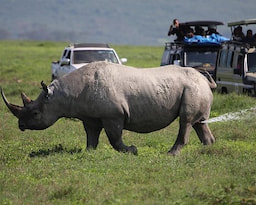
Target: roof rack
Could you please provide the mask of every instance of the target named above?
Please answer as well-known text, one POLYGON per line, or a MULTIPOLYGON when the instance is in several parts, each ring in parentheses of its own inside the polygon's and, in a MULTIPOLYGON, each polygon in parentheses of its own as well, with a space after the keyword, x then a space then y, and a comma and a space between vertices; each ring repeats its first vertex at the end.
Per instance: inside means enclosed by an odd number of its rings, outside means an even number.
POLYGON ((228 44, 232 44, 242 46, 246 48, 255 48, 256 47, 256 43, 254 42, 250 42, 252 43, 248 42, 234 40, 230 40, 230 41, 223 42, 222 45, 224 43, 228 44))
POLYGON ((74 47, 74 48, 89 47, 100 47, 105 48, 109 48, 111 47, 107 44, 101 43, 80 43, 76 44, 73 44, 69 45, 74 47))
POLYGON ((230 44, 243 45, 249 45, 246 43, 241 41, 231 40, 230 41, 226 41, 221 44, 230 44))
POLYGON ((166 42, 165 45, 165 50, 170 49, 176 49, 181 47, 185 45, 184 44, 183 42, 166 42))
POLYGON ((250 44, 249 44, 245 42, 231 40, 229 41, 222 42, 222 45, 227 45, 228 46, 232 45, 241 47, 242 48, 249 49, 251 47, 250 44))
POLYGON ((166 42, 165 45, 165 50, 176 49, 184 47, 189 48, 193 48, 193 47, 197 48, 202 47, 200 48, 208 47, 212 47, 210 48, 216 47, 220 47, 220 44, 218 44, 206 43, 202 44, 198 42, 187 43, 187 42, 180 41, 176 41, 174 42, 166 42))

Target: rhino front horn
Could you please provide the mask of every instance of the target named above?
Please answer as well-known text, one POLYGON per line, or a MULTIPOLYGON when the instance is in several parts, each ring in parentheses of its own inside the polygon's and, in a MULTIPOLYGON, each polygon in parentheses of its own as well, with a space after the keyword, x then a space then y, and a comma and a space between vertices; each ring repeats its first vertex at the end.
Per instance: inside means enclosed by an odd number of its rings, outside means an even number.
POLYGON ((0 88, 2 97, 5 103, 8 108, 13 114, 15 116, 18 118, 20 117, 22 107, 20 106, 9 103, 5 96, 3 91, 2 88, 0 88))

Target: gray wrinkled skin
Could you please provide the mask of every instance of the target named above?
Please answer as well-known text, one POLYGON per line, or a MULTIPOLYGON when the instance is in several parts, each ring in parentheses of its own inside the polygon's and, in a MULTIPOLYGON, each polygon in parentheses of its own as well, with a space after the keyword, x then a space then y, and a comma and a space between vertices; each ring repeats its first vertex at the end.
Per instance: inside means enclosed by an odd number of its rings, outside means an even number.
POLYGON ((100 131, 104 128, 111 144, 116 151, 127 152, 131 152, 137 155, 137 150, 135 146, 126 146, 122 140, 122 133, 123 129, 141 133, 147 133, 162 129, 179 117, 180 126, 176 142, 170 150, 169 154, 175 155, 179 154, 180 150, 188 141, 188 136, 192 127, 194 128, 201 142, 206 145, 212 144, 215 140, 207 124, 199 123, 209 118, 210 110, 213 98, 209 81, 201 74, 197 71, 191 68, 184 68, 171 65, 159 68, 141 69, 115 64, 103 62, 96 62, 87 65, 59 79, 52 82, 48 87, 48 91, 42 91, 38 98, 34 101, 25 103, 19 114, 15 115, 19 118, 19 126, 21 130, 30 129, 44 129, 50 126, 61 117, 76 118, 80 119, 83 123, 87 136, 87 148, 97 148, 100 131))

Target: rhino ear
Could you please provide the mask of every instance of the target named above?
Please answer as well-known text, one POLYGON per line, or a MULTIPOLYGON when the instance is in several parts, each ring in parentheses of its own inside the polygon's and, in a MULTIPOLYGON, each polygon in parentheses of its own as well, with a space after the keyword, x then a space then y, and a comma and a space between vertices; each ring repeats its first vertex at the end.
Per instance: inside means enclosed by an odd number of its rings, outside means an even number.
POLYGON ((42 88, 46 94, 45 95, 46 98, 48 99, 53 93, 43 81, 41 81, 41 84, 42 88))
POLYGON ((48 89, 46 84, 42 81, 41 82, 42 89, 46 92, 47 95, 48 93, 48 89))

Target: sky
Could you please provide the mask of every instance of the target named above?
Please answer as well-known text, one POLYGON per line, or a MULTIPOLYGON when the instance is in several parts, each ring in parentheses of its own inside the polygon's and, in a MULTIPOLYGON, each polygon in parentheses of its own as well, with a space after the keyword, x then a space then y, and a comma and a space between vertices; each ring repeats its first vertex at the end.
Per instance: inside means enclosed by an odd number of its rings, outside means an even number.
MULTIPOLYGON (((7 31, 5 37, 13 39, 36 38, 40 40, 58 40, 84 42, 103 42, 115 44, 148 45, 161 45, 165 42, 171 40, 167 35, 169 26, 174 18, 178 18, 181 22, 199 20, 211 20, 221 21, 226 24, 218 28, 219 32, 225 36, 230 37, 231 35, 230 28, 226 27, 228 22, 237 21, 244 19, 249 19, 256 18, 256 0, 216 0, 212 1, 198 0, 180 0, 176 1, 170 0, 157 0, 159 1, 148 0, 85 0, 0 0, 1 4, 0 11, 0 30, 7 31)), ((251 28, 256 32, 256 26, 251 28)))

